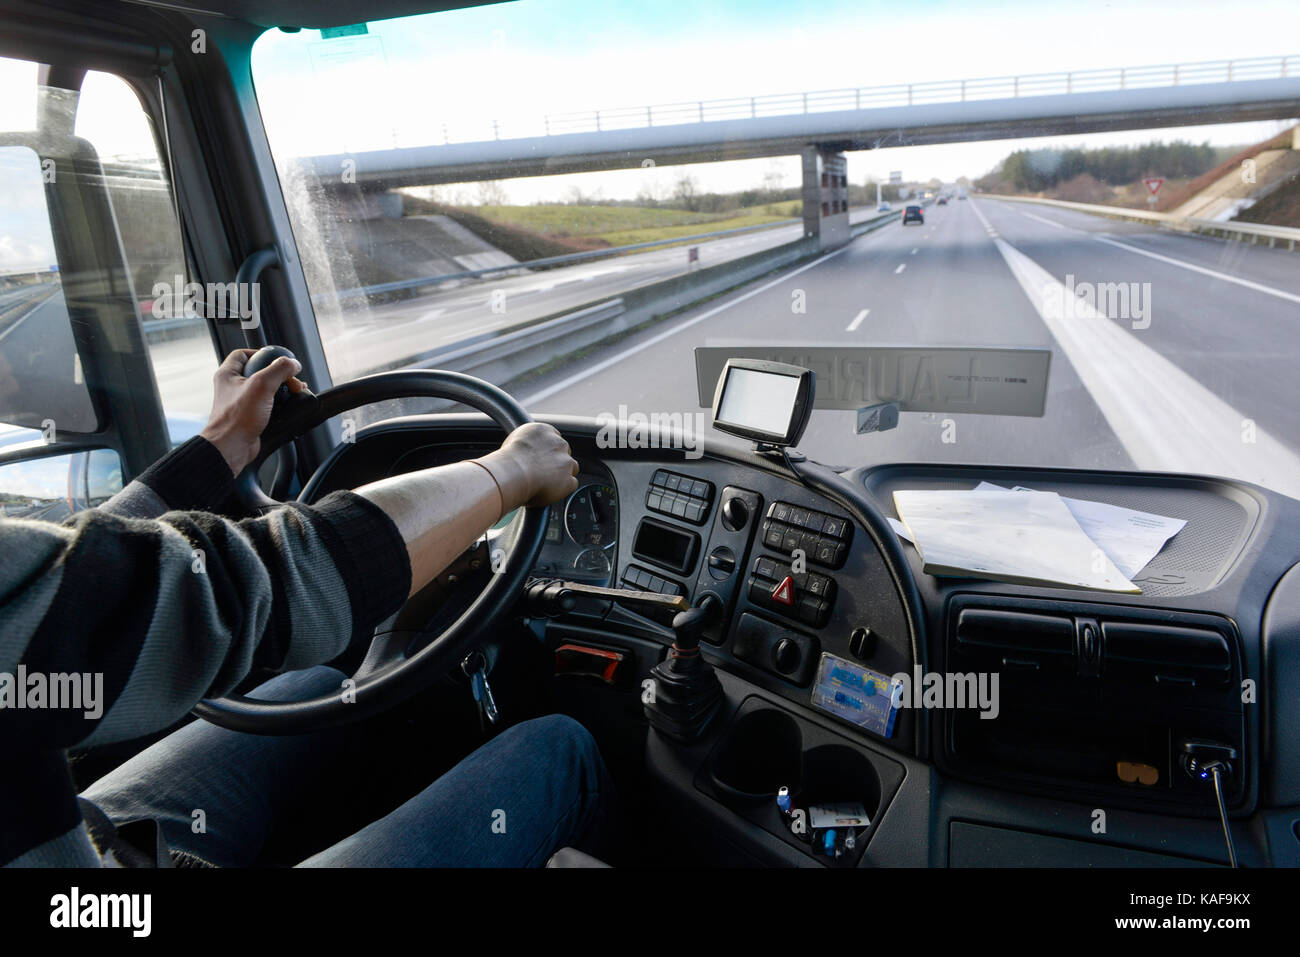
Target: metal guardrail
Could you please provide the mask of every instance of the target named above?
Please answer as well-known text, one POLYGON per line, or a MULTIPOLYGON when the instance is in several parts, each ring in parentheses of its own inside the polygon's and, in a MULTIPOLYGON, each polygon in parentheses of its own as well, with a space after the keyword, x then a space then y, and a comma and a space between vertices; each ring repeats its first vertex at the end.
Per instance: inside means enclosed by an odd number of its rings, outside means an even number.
POLYGON ((1300 75, 1300 55, 1282 56, 1018 75, 861 87, 669 103, 544 115, 541 119, 491 120, 462 127, 454 132, 443 126, 443 144, 461 143, 618 130, 850 110, 1161 87, 1267 79, 1283 79, 1300 75))
POLYGON ((1176 230, 1240 238, 1249 236, 1253 244, 1266 237, 1271 248, 1279 241, 1287 242, 1289 251, 1294 251, 1300 238, 1300 228, 1247 223, 1227 222, 1188 217, 1181 217, 1166 213, 1120 207, 1070 202, 1037 197, 1025 197, 990 194, 980 194, 980 198, 1047 205, 1115 218, 1167 226, 1176 230))
MULTIPOLYGON (((342 291, 336 294, 339 299, 354 298, 401 288, 413 288, 437 284, 452 279, 531 267, 539 264, 593 258, 588 252, 569 256, 553 257, 447 276, 408 280, 342 291)), ((479 349, 495 347, 517 331, 531 331, 537 323, 508 327, 445 346, 447 356, 454 354, 461 359, 461 349, 467 350, 466 356, 479 349)), ((593 251, 597 254, 608 256, 639 248, 689 242, 697 239, 752 231, 800 221, 786 220, 776 223, 747 227, 690 237, 593 251)), ((176 317, 166 319, 145 321, 143 329, 147 336, 180 328, 201 325, 205 320, 198 317, 176 317)), ((901 215, 900 211, 891 210, 850 225, 850 236, 855 237, 884 225, 901 215)), ((556 330, 565 324, 559 320, 587 319, 589 307, 582 307, 576 311, 546 322, 553 322, 556 330)), ((330 293, 312 297, 314 302, 330 298, 330 293)), ((517 348, 526 348, 534 344, 515 341, 517 348)), ((724 269, 730 263, 722 263, 709 269, 724 269)))

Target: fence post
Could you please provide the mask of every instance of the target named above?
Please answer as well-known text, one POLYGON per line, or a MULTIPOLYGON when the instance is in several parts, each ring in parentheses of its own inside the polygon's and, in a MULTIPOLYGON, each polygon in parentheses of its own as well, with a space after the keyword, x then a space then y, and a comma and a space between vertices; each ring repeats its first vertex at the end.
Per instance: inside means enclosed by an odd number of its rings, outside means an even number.
POLYGON ((912 84, 908 84, 907 90, 908 92, 907 101, 909 106, 913 104, 913 91, 912 84))
POLYGON ((965 102, 966 96, 966 81, 963 79, 961 82, 961 101, 965 102))
POLYGON ((807 92, 802 93, 803 112, 805 115, 808 111, 808 96, 807 92))
POLYGON ((544 115, 544 132, 546 136, 550 136, 549 127, 549 115, 544 115))
POLYGON ((1126 69, 1121 67, 1120 74, 1120 88, 1125 90, 1126 86, 1126 69))
POLYGON ((751 97, 751 118, 756 118, 756 101, 755 97, 751 97))
POLYGON ((647 119, 647 126, 653 126, 652 107, 647 105, 646 109, 647 119))
POLYGON ((1013 79, 1013 97, 1018 97, 1019 93, 1018 90, 1019 78, 1018 76, 1013 79))
POLYGON ((600 114, 598 110, 595 113, 595 120, 596 130, 599 131, 601 130, 600 118, 600 114))
POLYGON ((699 122, 704 122, 703 102, 699 100, 698 105, 698 116, 699 122))

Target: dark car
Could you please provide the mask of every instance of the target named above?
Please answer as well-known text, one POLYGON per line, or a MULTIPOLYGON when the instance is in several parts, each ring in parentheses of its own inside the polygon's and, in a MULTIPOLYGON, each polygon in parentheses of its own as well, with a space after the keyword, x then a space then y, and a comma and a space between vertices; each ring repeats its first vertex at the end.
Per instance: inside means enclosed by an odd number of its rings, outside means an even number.
POLYGON ((945 196, 941 196, 936 200, 937 205, 946 205, 948 202, 948 198, 945 196))
POLYGON ((924 218, 923 207, 919 204, 910 204, 905 207, 902 219, 904 225, 914 221, 920 224, 924 224, 924 218))

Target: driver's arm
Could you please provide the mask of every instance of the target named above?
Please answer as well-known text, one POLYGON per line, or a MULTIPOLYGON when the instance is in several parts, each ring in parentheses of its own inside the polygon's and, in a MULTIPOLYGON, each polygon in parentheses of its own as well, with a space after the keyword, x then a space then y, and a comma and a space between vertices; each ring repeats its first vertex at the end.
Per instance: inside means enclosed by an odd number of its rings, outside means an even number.
POLYGON ((18 676, 87 675, 101 687, 95 701, 81 710, 0 707, 0 739, 35 751, 132 738, 170 726, 203 697, 225 695, 257 664, 294 670, 327 661, 396 610, 410 593, 427 583, 503 513, 523 505, 555 502, 575 488, 577 468, 562 437, 548 425, 531 424, 514 431, 499 450, 478 460, 398 476, 348 492, 336 492, 313 506, 290 504, 261 517, 237 522, 202 512, 170 512, 158 519, 131 519, 98 510, 83 512, 63 524, 0 518, 0 695, 29 692, 30 681, 17 688, 18 676))

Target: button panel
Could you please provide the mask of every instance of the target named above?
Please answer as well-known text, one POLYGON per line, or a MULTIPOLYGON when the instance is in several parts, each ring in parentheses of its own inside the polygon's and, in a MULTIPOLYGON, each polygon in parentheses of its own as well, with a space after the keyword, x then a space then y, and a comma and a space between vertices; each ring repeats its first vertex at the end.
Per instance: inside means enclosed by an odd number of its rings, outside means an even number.
POLYGON ((819 628, 827 623, 835 600, 837 585, 832 577, 815 572, 794 573, 791 567, 771 558, 759 557, 754 560, 749 582, 749 598, 752 603, 770 611, 795 618, 804 623, 819 628), (794 587, 791 605, 780 601, 773 594, 787 577, 791 578, 794 587))
POLYGON ((678 583, 658 575, 644 568, 634 565, 628 565, 623 574, 621 581, 622 586, 626 589, 653 592, 670 595, 678 595, 683 594, 683 587, 678 583))
POLYGON ((650 510, 702 526, 707 520, 715 491, 713 483, 666 470, 661 468, 655 472, 646 494, 646 507, 650 510))
POLYGON ((852 536, 852 524, 846 519, 783 502, 774 502, 769 507, 761 529, 761 540, 765 548, 790 555, 797 549, 802 549, 810 562, 834 569, 841 568, 845 562, 852 536))

